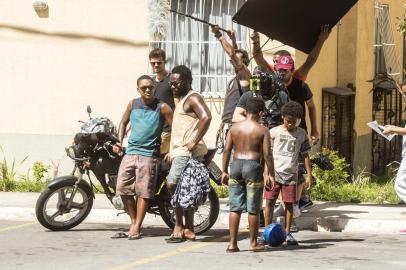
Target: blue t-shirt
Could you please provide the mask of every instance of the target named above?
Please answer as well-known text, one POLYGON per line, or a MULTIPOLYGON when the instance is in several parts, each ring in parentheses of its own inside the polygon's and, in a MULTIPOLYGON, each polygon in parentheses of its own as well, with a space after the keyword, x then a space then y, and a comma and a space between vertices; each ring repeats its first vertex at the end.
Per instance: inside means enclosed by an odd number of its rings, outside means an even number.
POLYGON ((157 99, 156 98, 152 104, 146 105, 140 97, 133 100, 133 102, 130 116, 131 130, 131 134, 128 141, 128 146, 126 149, 126 154, 137 154, 149 157, 155 157, 159 156, 160 150, 160 138, 162 131, 164 121, 160 113, 162 102, 157 99))

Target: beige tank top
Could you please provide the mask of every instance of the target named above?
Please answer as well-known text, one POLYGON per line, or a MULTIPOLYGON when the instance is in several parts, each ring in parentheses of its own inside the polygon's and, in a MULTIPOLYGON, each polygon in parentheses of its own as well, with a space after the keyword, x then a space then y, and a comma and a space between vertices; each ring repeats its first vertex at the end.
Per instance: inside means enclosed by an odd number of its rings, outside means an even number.
POLYGON ((192 153, 183 145, 191 141, 196 135, 198 131, 198 123, 199 119, 195 113, 186 113, 184 110, 184 104, 187 99, 190 95, 195 94, 200 95, 200 93, 193 91, 189 91, 189 93, 181 99, 175 108, 172 125, 171 137, 170 148, 170 152, 172 157, 183 156, 190 156, 197 157, 205 155, 207 152, 207 148, 203 140, 200 141, 195 148, 192 153))

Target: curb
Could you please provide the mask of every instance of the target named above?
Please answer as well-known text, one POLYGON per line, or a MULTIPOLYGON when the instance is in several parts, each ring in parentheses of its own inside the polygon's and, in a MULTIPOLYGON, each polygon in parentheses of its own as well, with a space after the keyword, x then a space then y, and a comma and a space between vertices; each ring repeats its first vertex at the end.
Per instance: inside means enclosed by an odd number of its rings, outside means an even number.
MULTIPOLYGON (((294 221, 299 230, 304 230, 336 232, 381 234, 398 234, 400 229, 406 228, 406 207, 403 205, 386 205, 364 204, 338 203, 326 202, 314 202, 314 207, 308 210, 294 221)), ((0 192, 0 220, 29 221, 37 221, 35 214, 35 203, 40 193, 14 193, 0 192)), ((89 215, 84 222, 89 223, 98 223, 129 224, 129 217, 124 214, 116 216, 120 211, 116 210, 106 198, 103 194, 96 194, 96 199, 89 215)), ((227 197, 220 200, 220 210, 218 219, 213 228, 228 228, 229 209, 227 197)), ((156 216, 151 214, 147 214, 144 221, 144 226, 162 226, 166 227, 160 216, 156 216)), ((240 228, 247 228, 248 224, 248 216, 245 212, 241 217, 240 228)))
MULTIPOLYGON (((299 230, 307 230, 325 232, 365 233, 372 234, 398 234, 400 228, 406 228, 406 220, 384 219, 359 219, 340 217, 316 217, 303 215, 295 219, 295 223, 299 230)), ((98 223, 129 224, 129 217, 124 214, 116 215, 121 212, 114 209, 92 209, 89 215, 84 222, 87 223, 98 223)), ((0 207, 0 220, 27 221, 36 221, 35 208, 9 207, 0 207)), ((226 205, 222 203, 218 219, 214 228, 228 228, 228 222, 229 212, 226 205)), ((147 214, 144 221, 144 226, 159 226, 167 227, 160 217, 152 214, 147 214)), ((248 215, 244 213, 241 217, 240 228, 247 228, 248 224, 248 215)))

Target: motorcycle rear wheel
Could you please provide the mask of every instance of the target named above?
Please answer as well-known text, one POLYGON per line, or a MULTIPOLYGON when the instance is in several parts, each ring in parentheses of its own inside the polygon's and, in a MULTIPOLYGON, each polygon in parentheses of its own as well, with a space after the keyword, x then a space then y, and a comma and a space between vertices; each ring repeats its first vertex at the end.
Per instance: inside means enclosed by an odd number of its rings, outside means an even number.
POLYGON ((35 209, 37 219, 42 226, 53 231, 59 231, 68 230, 80 224, 89 214, 93 204, 93 195, 90 189, 83 184, 79 184, 77 191, 74 197, 70 209, 67 208, 67 203, 69 198, 72 193, 74 186, 70 184, 66 184, 66 185, 53 188, 48 188, 43 191, 37 201, 35 209))
MULTIPOLYGON (((219 200, 217 195, 213 188, 209 192, 206 202, 202 205, 195 211, 194 218, 194 232, 197 234, 201 234, 207 231, 214 225, 217 220, 219 213, 219 200)), ((171 197, 169 193, 166 189, 162 191, 162 198, 158 199, 158 204, 159 210, 161 217, 165 223, 169 228, 173 229, 175 225, 175 215, 174 210, 170 202, 171 197)))

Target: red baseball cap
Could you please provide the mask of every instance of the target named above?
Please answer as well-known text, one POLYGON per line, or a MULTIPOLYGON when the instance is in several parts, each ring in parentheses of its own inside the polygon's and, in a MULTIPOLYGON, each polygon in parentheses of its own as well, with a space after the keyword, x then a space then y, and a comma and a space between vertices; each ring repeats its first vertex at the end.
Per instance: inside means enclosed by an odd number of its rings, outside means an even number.
POLYGON ((281 56, 277 58, 276 59, 275 67, 276 69, 280 69, 291 70, 294 66, 294 61, 292 57, 290 56, 281 56))

